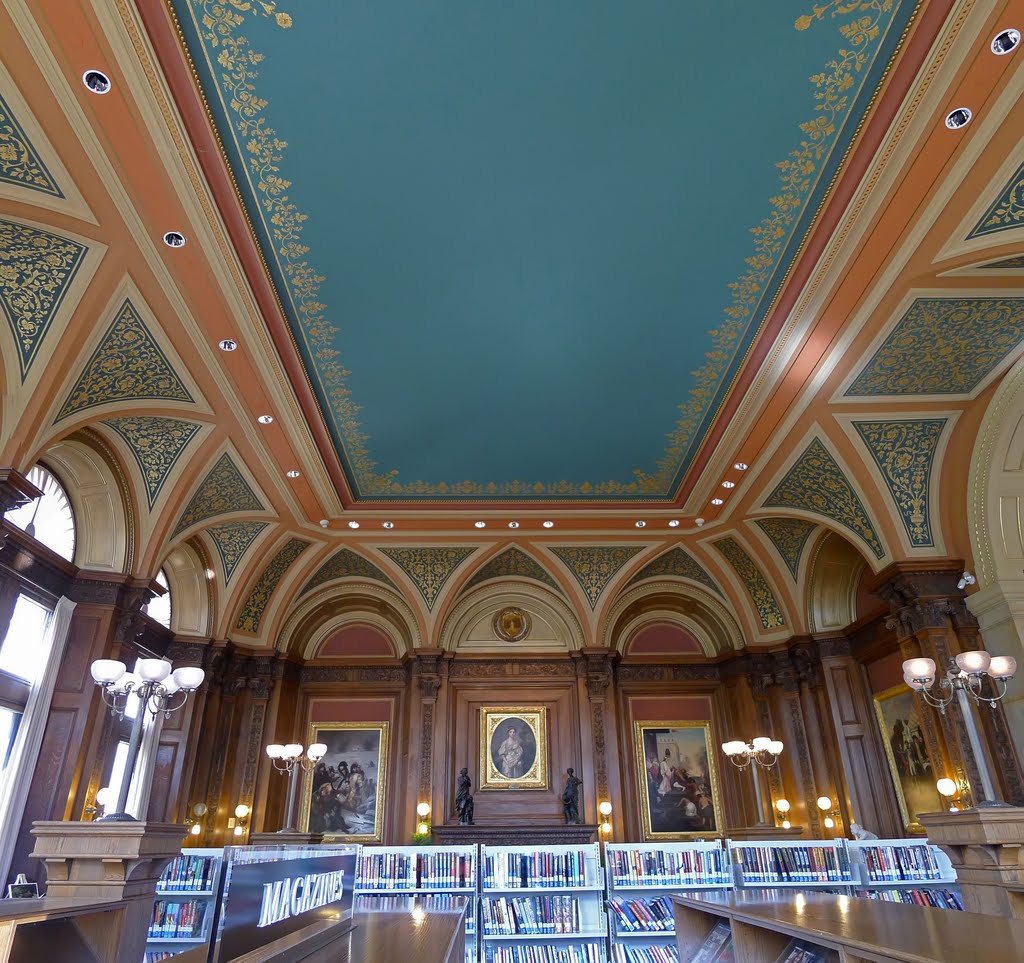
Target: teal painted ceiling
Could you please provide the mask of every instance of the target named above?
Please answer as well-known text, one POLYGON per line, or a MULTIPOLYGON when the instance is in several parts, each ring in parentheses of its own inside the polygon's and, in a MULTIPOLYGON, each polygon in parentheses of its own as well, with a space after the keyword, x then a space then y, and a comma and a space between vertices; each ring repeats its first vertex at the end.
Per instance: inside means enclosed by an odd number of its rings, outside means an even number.
POLYGON ((913 0, 732 0, 728 3, 682 3, 677 0, 523 0, 502 4, 440 0, 171 0, 315 392, 358 499, 510 499, 655 500, 672 498, 809 226, 911 14, 913 0))

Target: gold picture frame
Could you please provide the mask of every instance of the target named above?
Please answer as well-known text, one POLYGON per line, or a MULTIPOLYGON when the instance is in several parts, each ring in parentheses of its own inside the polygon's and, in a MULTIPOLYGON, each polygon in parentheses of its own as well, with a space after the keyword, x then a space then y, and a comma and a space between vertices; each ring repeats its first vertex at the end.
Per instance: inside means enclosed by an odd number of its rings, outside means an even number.
POLYGON ((913 691, 905 685, 897 685, 873 696, 874 708, 904 827, 909 834, 925 835, 926 831, 916 817, 922 812, 942 812, 946 807, 938 792, 932 760, 929 755, 918 704, 913 691))
POLYGON ((339 722, 310 723, 307 745, 322 743, 328 746, 327 753, 313 769, 303 775, 300 827, 303 832, 322 832, 326 841, 334 843, 378 843, 382 841, 384 804, 387 785, 389 723, 339 722), (362 777, 357 781, 355 774, 358 767, 362 777), (314 808, 314 791, 318 798, 314 808))
POLYGON ((549 789, 547 710, 545 706, 487 706, 480 708, 479 765, 478 788, 482 790, 509 789, 544 790, 549 789))
POLYGON ((710 721, 634 721, 634 747, 638 791, 637 795, 644 841, 667 841, 724 836, 724 822, 720 788, 710 721))

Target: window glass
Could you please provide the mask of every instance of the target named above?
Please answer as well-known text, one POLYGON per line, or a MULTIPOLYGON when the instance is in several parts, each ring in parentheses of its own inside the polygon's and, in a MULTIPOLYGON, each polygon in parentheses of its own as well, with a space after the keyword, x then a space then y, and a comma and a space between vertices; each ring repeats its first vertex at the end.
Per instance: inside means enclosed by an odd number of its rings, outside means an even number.
POLYGON ((151 598, 144 608, 145 613, 164 627, 170 628, 171 612, 171 595, 169 585, 164 570, 160 569, 156 577, 156 582, 166 590, 165 594, 151 598))
POLYGON ((0 706, 0 775, 5 774, 9 763, 19 725, 22 717, 22 713, 0 706))
POLYGON ((30 683, 36 682, 44 667, 47 651, 43 644, 43 640, 50 614, 48 609, 24 595, 20 595, 16 602, 5 638, 0 647, 0 670, 30 683))
POLYGON ((114 803, 117 800, 125 773, 129 743, 125 741, 119 741, 115 751, 114 759, 111 774, 108 785, 111 790, 112 803, 107 808, 112 812, 114 803))
POLYGON ((11 523, 68 561, 73 561, 75 545, 75 531, 73 513, 64 489, 52 474, 41 466, 37 465, 30 470, 27 476, 28 480, 43 492, 41 497, 4 516, 11 523))

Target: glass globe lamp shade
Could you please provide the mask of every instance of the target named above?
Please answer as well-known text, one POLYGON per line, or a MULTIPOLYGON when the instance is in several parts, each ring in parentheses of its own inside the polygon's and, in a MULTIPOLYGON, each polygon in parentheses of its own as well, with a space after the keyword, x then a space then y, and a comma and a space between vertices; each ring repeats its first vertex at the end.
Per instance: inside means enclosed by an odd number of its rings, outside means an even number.
POLYGON ((787 829, 791 828, 791 824, 789 820, 785 819, 782 823, 782 828, 787 829))
POLYGON ((190 831, 192 835, 196 836, 200 835, 202 831, 202 827, 200 823, 196 822, 191 827, 190 831))
POLYGON ((599 804, 599 811, 602 816, 606 817, 610 815, 612 811, 612 804, 608 801, 604 801, 599 804))
POLYGON ((817 805, 820 810, 825 811, 831 810, 832 806, 832 801, 830 797, 824 795, 817 798, 817 805))
POLYGON ((161 685, 166 695, 172 695, 180 690, 180 686, 172 674, 161 683, 161 685))
POLYGON ((91 666, 91 673, 94 681, 101 685, 110 685, 115 683, 126 674, 126 665, 118 660, 101 659, 93 662, 91 666))
POLYGON ((136 665, 136 671, 140 678, 145 682, 161 683, 171 674, 172 668, 170 663, 162 659, 140 659, 136 665))
POLYGON ((285 747, 285 758, 296 759, 302 755, 303 747, 301 744, 287 744, 285 747))
POLYGON ((324 757, 327 751, 327 747, 326 744, 318 743, 314 743, 307 748, 307 757, 314 762, 317 762, 324 757))
POLYGON ((429 814, 430 810, 429 804, 425 802, 420 802, 417 806, 416 812, 421 819, 425 818, 429 814))
POLYGON ((244 835, 244 827, 240 825, 236 825, 234 829, 234 836, 240 836, 244 835))
POLYGON ((967 674, 976 676, 986 674, 990 665, 991 657, 986 651, 976 650, 961 653, 955 656, 955 660, 960 670, 967 674))
POLYGON ((904 675, 909 677, 914 680, 927 680, 928 684, 934 681, 935 675, 935 665, 934 661, 928 658, 913 658, 915 659, 906 660, 903 664, 904 675))
POLYGON ((249 814, 250 810, 248 806, 244 804, 238 804, 235 809, 235 814, 236 818, 243 819, 249 814))
POLYGON ((284 754, 284 746, 279 745, 275 742, 268 746, 267 747, 267 754, 272 759, 280 759, 284 754))
POLYGON ((1013 678, 1016 672, 1017 664, 1015 658, 1007 656, 996 656, 991 658, 988 668, 988 673, 992 678, 1006 680, 1013 678))
POLYGON ((418 834, 422 835, 426 835, 429 831, 429 826, 425 823, 421 821, 418 825, 417 830, 418 834))
POLYGON ((937 781, 936 786, 939 793, 947 798, 955 795, 957 791, 957 787, 955 781, 949 778, 942 778, 937 781))
POLYGON ((824 827, 828 829, 834 828, 835 824, 834 820, 830 817, 826 817, 823 822, 824 827))
POLYGON ((174 670, 173 675, 175 680, 181 689, 188 691, 196 690, 202 683, 205 678, 205 674, 204 670, 198 667, 186 666, 174 670))
POLYGON ((601 828, 602 832, 606 835, 610 834, 612 828, 610 822, 606 821, 602 823, 601 828))
POLYGON ((784 745, 782 741, 776 740, 772 740, 769 746, 769 752, 775 755, 779 755, 783 750, 784 745))
POLYGON ((791 805, 789 801, 783 798, 778 800, 775 805, 777 810, 782 813, 787 813, 791 810, 791 805))
POLYGON ((198 803, 193 806, 193 812, 194 816, 198 817, 202 817, 207 813, 208 809, 205 803, 198 803))
POLYGON ((105 807, 115 801, 113 791, 110 787, 101 787, 96 794, 95 801, 98 806, 105 807))
POLYGON ((723 744, 723 751, 728 756, 738 755, 744 753, 747 749, 746 744, 740 741, 731 741, 723 744))
POLYGON ((770 751, 770 747, 773 741, 768 737, 755 737, 752 741, 752 746, 755 751, 770 751))

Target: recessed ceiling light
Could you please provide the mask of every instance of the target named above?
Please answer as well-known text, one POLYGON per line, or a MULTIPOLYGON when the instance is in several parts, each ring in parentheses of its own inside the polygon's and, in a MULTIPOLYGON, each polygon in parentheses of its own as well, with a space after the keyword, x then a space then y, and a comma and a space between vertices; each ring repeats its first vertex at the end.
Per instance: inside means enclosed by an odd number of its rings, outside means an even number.
POLYGON ((675 528, 680 525, 680 521, 676 519, 668 520, 668 526, 671 528, 675 528))
POLYGON ((634 523, 636 528, 642 528, 646 527, 646 521, 642 520, 638 520, 634 523))
POLYGON ((747 463, 741 462, 736 462, 733 467, 737 470, 742 471, 746 471, 749 467, 747 463))
POLYGON ((218 346, 222 351, 229 352, 235 351, 238 347, 237 342, 231 339, 224 339, 219 342, 218 346))
POLYGON ((357 529, 360 527, 360 523, 354 520, 350 520, 347 524, 350 529, 357 529))
POLYGON ((542 526, 547 529, 554 528, 554 521, 547 520, 542 522, 542 526))
POLYGON ((730 489, 735 487, 735 482, 728 480, 722 482, 722 487, 727 488, 725 489, 730 489))
POLYGON ((327 519, 321 519, 319 524, 322 528, 327 529, 331 522, 327 519))
POLYGON ((273 423, 274 419, 272 415, 262 415, 257 418, 257 420, 260 424, 267 425, 273 423))
POLYGON ((390 521, 384 521, 381 526, 385 529, 390 530, 394 528, 394 523, 390 521))
POLYGON ((695 519, 695 523, 698 527, 702 527, 705 523, 705 519, 702 517, 698 517, 695 519))
POLYGON ((293 469, 286 472, 287 478, 295 478, 300 477, 300 471, 293 469))
POLYGON ((186 242, 185 236, 179 232, 175 231, 171 231, 164 234, 163 237, 164 243, 169 247, 177 249, 185 246, 186 242))
POLYGON ((1004 55, 1014 50, 1020 44, 1021 34, 1017 29, 1010 28, 1000 32, 992 41, 991 46, 992 52, 998 55, 1004 55))
POLYGON ((720 498, 714 498, 711 500, 711 504, 717 506, 721 505, 725 502, 720 498))
POLYGON ((510 521, 507 526, 511 529, 517 529, 520 527, 520 523, 517 521, 510 521))
POLYGON ((99 95, 103 95, 109 92, 112 87, 111 81, 102 71, 91 69, 84 73, 82 79, 84 84, 90 92, 99 95))
POLYGON ((475 521, 474 526, 478 529, 482 529, 486 527, 486 521, 475 521))
POLYGON ((969 107, 959 107, 950 112, 945 119, 945 126, 954 131, 967 125, 973 117, 973 113, 969 107))

